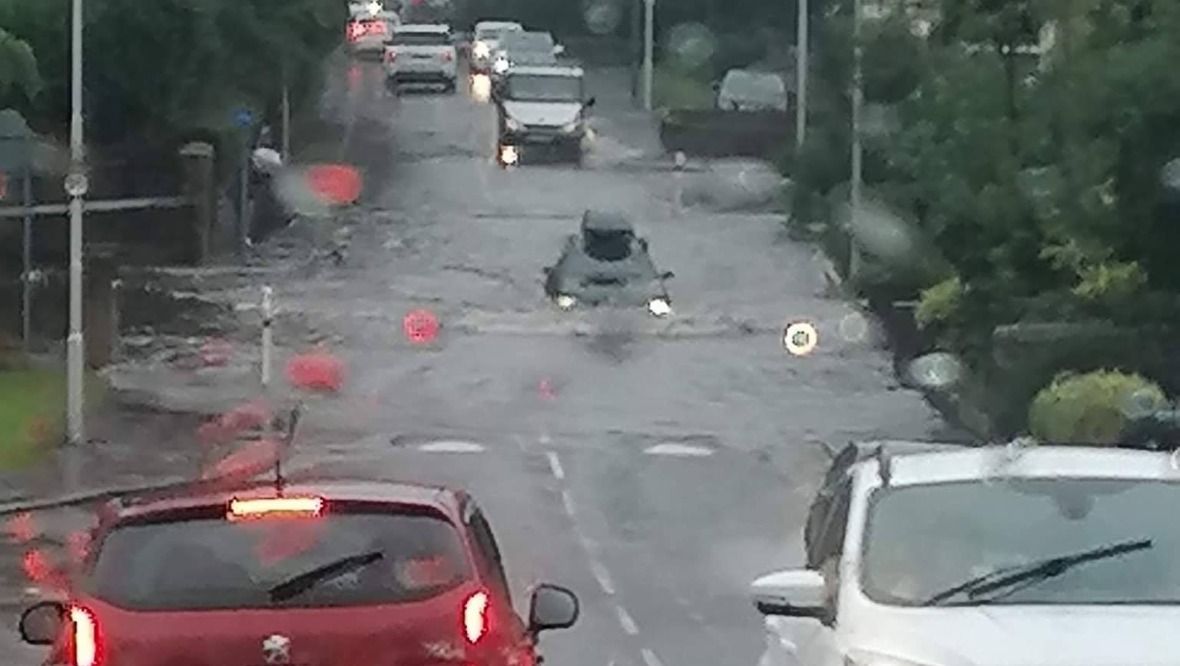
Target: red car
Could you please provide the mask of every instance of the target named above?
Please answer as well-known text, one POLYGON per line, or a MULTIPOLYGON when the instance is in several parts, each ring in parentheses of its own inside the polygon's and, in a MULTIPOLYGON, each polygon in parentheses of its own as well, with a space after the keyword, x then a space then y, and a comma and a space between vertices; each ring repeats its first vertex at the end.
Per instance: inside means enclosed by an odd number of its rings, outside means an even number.
POLYGON ((536 637, 542 630, 572 627, 579 613, 579 599, 566 588, 541 583, 533 591, 527 624, 514 612, 499 548, 484 514, 466 492, 430 486, 335 480, 261 486, 234 493, 220 491, 135 501, 115 500, 101 513, 69 602, 41 602, 26 610, 19 621, 22 638, 30 644, 52 646, 46 663, 74 666, 442 666, 532 666, 540 661, 536 637))

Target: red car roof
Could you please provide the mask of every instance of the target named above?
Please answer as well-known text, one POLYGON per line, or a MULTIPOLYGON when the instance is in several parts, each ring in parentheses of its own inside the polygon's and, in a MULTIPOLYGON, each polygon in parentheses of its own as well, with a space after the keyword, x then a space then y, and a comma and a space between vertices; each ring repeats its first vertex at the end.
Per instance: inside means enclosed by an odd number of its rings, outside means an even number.
MULTIPOLYGON (((340 478, 309 481, 289 481, 283 484, 282 496, 317 496, 329 501, 363 501, 432 508, 459 523, 462 502, 466 495, 463 491, 443 487, 400 482, 347 479, 340 478)), ((261 481, 256 484, 229 489, 181 492, 164 496, 148 496, 115 500, 108 507, 109 516, 116 520, 199 507, 226 504, 233 498, 262 498, 279 496, 274 483, 261 481)))

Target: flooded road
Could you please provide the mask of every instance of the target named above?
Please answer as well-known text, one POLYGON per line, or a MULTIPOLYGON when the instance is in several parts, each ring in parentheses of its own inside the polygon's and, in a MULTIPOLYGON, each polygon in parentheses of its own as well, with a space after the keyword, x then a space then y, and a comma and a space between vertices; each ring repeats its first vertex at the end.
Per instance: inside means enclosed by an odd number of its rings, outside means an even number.
MULTIPOLYGON (((785 240, 780 213, 726 213, 675 205, 676 177, 657 153, 654 124, 630 105, 625 71, 589 71, 596 134, 584 168, 540 163, 503 171, 493 162, 494 112, 470 94, 393 96, 386 92, 379 68, 365 63, 336 79, 328 111, 358 120, 352 141, 364 146, 367 130, 392 135, 393 165, 343 228, 345 259, 310 272, 289 272, 274 286, 284 316, 318 332, 349 370, 341 395, 314 403, 307 418, 321 435, 298 449, 293 465, 384 478, 442 481, 468 487, 479 498, 498 533, 516 592, 541 579, 571 586, 583 599, 583 617, 576 629, 544 637, 550 663, 582 665, 753 666, 762 650, 761 620, 746 597, 746 585, 760 573, 800 562, 799 527, 818 471, 826 461, 820 441, 837 446, 852 438, 938 438, 942 425, 918 394, 899 388, 871 325, 853 306, 825 295, 825 283, 811 248, 785 240), (657 267, 676 273, 668 286, 676 311, 667 322, 640 313, 560 312, 543 298, 540 278, 587 207, 624 211, 648 241, 657 267), (402 318, 414 309, 428 309, 442 324, 438 339, 426 346, 407 341, 402 318), (798 358, 783 351, 782 330, 793 321, 811 322, 820 336, 814 352, 798 358)), ((256 276, 204 297, 243 300, 267 280, 256 276)), ((307 341, 280 323, 278 345, 285 355, 301 349, 307 341)))

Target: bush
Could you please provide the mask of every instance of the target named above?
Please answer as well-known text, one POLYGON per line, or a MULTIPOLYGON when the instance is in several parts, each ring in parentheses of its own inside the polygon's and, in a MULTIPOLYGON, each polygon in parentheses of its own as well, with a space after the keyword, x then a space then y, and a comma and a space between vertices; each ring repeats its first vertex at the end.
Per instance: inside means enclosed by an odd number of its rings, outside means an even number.
POLYGON ((1064 373, 1037 394, 1029 410, 1029 428, 1034 437, 1042 441, 1056 443, 1115 444, 1127 421, 1127 415, 1134 395, 1138 408, 1154 410, 1166 407, 1166 398, 1160 386, 1138 375, 1112 371, 1096 371, 1084 374, 1064 373))
POLYGON ((654 108, 675 109, 709 109, 714 107, 714 96, 708 74, 701 72, 696 72, 674 67, 663 66, 656 68, 653 74, 652 91, 653 104, 654 108))

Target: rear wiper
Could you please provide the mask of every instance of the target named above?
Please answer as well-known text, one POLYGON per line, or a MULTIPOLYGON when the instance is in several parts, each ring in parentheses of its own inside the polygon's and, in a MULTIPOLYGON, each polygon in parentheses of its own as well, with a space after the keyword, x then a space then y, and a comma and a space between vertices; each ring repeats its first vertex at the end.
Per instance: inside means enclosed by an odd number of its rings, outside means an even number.
POLYGON ((1002 568, 969 580, 932 596, 922 603, 923 606, 937 606, 949 599, 961 594, 972 600, 992 592, 1007 589, 1013 592, 1035 583, 1057 577, 1080 565, 1152 548, 1154 542, 1150 539, 1142 539, 1121 542, 1076 553, 1044 559, 1020 565, 1002 568))
POLYGON ((343 557, 293 576, 271 587, 268 591, 271 601, 277 602, 289 599, 301 594, 323 580, 328 580, 340 574, 354 569, 358 569, 383 559, 384 555, 381 551, 372 551, 343 557))

